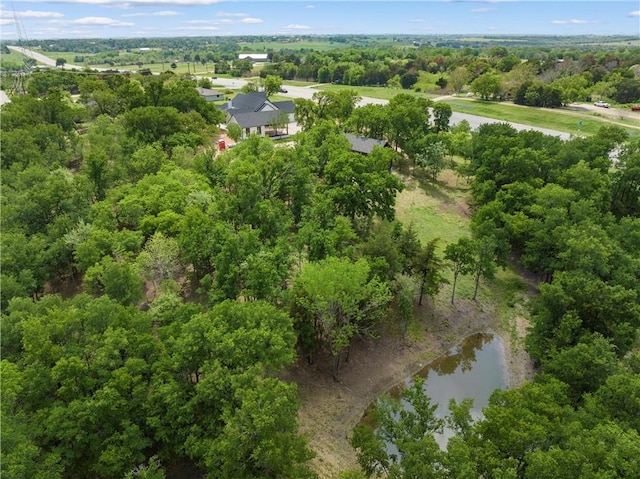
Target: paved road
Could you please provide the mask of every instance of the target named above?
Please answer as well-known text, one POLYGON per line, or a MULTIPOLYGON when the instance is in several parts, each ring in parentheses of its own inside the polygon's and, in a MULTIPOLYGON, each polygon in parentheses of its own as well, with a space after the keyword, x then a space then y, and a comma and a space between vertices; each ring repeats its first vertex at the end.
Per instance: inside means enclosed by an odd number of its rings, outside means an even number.
MULTIPOLYGON (((459 123, 464 120, 468 121, 472 129, 478 128, 481 124, 490 123, 502 123, 503 121, 475 115, 453 112, 451 119, 451 124, 454 125, 459 123)), ((292 86, 286 85, 287 93, 282 93, 279 95, 295 98, 304 98, 311 99, 314 93, 319 91, 311 86, 292 86)), ((548 135, 558 136, 565 140, 570 138, 570 134, 550 129, 536 127, 512 122, 508 122, 517 130, 536 130, 548 135)), ((244 79, 233 79, 220 78, 212 80, 214 84, 227 88, 240 88, 247 83, 244 79)), ((387 104, 388 100, 379 99, 368 97, 362 97, 359 105, 370 104, 387 104)))
MULTIPOLYGON (((35 51, 21 47, 15 46, 8 46, 8 48, 17 52, 21 53, 26 56, 34 59, 41 64, 49 66, 56 66, 56 60, 35 51)), ((65 69, 74 69, 83 70, 85 67, 66 63, 63 67, 65 69)), ((106 69, 91 68, 94 70, 100 71, 104 71, 106 69)))

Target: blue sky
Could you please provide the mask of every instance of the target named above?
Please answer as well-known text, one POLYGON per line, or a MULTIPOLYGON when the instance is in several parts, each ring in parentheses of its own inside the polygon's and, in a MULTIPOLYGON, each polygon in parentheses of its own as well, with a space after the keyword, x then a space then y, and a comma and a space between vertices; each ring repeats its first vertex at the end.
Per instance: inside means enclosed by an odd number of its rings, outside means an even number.
POLYGON ((623 34, 640 36, 640 1, 611 1, 577 0, 570 1, 506 0, 462 1, 458 0, 364 1, 291 0, 287 1, 201 0, 0 0, 0 39, 18 39, 14 10, 20 18, 27 39, 84 38, 108 38, 251 35, 398 34, 541 34, 564 35, 586 34, 603 35, 623 34))

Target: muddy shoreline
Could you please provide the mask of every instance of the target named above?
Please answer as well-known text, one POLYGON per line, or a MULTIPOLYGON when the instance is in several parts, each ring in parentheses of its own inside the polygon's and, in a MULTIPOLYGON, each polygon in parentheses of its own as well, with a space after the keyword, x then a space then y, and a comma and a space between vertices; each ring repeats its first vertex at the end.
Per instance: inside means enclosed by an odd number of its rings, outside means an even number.
POLYGON ((516 387, 533 377, 532 364, 522 345, 527 325, 523 317, 516 316, 507 321, 486 305, 471 300, 459 299, 454 306, 445 300, 429 306, 416 309, 417 328, 403 340, 398 331, 385 331, 381 338, 357 341, 352 348, 350 361, 345 365, 339 382, 332 379, 329 358, 319 356, 314 364, 310 365, 301 360, 286 373, 284 379, 297 383, 301 406, 299 414, 300 430, 309 440, 311 449, 317 454, 312 465, 321 478, 337 478, 340 472, 357 467, 355 452, 348 443, 352 429, 360 420, 369 404, 408 377, 413 376, 436 358, 447 353, 451 348, 461 343, 464 338, 476 333, 490 333, 500 337, 503 345, 509 387, 516 387))

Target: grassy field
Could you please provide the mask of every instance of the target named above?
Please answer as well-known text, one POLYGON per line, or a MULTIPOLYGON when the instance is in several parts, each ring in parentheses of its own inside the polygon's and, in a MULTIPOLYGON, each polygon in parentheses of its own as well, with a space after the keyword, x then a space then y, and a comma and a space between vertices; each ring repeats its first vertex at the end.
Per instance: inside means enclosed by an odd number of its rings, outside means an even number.
MULTIPOLYGON (((396 213, 399 220, 407 227, 411 225, 423 244, 435 238, 439 238, 438 250, 441 256, 447 244, 454 243, 461 237, 470 235, 470 226, 471 214, 468 207, 470 188, 463 179, 458 179, 451 170, 444 171, 436 184, 426 180, 419 175, 410 177, 410 168, 404 164, 399 170, 405 184, 405 189, 397 196, 396 213)), ((525 288, 518 273, 511 268, 499 271, 493 281, 481 281, 478 298, 480 302, 489 302, 494 310, 499 313, 501 323, 507 324, 511 318, 514 305, 522 301, 518 294, 525 288)), ((459 277, 456 289, 456 297, 469 299, 473 296, 474 284, 473 278, 467 276, 459 277)), ((438 299, 445 302, 450 300, 451 285, 445 285, 438 299)), ((452 281, 451 273, 447 272, 445 276, 452 281)))
POLYGON ((77 56, 81 56, 85 58, 85 59, 89 59, 93 54, 89 54, 70 52, 58 52, 40 51, 40 53, 52 59, 56 60, 59 58, 65 59, 66 63, 70 64, 74 64, 83 67, 88 66, 88 63, 79 62, 75 62, 74 59, 77 56))
POLYGON ((426 98, 433 98, 438 95, 416 92, 413 90, 406 90, 399 88, 380 87, 368 86, 353 86, 329 84, 319 84, 316 88, 321 90, 336 91, 347 89, 355 90, 359 95, 374 98, 389 100, 399 94, 403 93, 426 98))
POLYGON ((0 62, 17 63, 22 64, 23 60, 23 55, 12 50, 11 49, 9 54, 0 54, 0 62))
POLYGON ((242 49, 242 53, 266 53, 270 50, 276 51, 285 50, 293 50, 297 51, 303 49, 307 50, 324 51, 347 47, 350 45, 346 43, 337 43, 326 41, 318 41, 302 40, 304 41, 278 42, 254 42, 250 43, 242 42, 238 43, 242 49))

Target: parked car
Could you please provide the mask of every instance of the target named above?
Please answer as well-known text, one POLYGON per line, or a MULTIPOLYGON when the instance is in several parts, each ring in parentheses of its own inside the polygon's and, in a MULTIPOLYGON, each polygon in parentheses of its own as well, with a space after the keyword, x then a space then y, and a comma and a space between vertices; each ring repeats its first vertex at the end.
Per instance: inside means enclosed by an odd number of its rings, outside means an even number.
POLYGON ((634 105, 636 106, 631 106, 631 110, 634 111, 640 111, 640 105, 634 105))
POLYGON ((593 104, 596 106, 601 107, 608 108, 610 107, 609 103, 602 101, 597 101, 593 104))
POLYGON ((286 88, 282 87, 280 87, 279 92, 284 93, 288 93, 288 90, 286 88))

